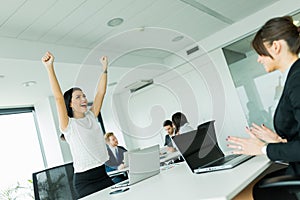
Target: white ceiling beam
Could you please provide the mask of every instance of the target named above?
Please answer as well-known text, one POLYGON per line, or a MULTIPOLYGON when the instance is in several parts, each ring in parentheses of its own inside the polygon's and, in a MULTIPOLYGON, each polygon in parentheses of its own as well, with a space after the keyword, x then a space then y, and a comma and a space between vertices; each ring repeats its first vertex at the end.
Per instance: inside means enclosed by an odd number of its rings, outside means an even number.
POLYGON ((218 32, 200 41, 198 44, 208 52, 212 51, 218 48, 223 47, 227 45, 239 40, 253 33, 260 27, 268 20, 272 18, 285 15, 294 14, 300 10, 300 0, 281 0, 245 18, 218 32))

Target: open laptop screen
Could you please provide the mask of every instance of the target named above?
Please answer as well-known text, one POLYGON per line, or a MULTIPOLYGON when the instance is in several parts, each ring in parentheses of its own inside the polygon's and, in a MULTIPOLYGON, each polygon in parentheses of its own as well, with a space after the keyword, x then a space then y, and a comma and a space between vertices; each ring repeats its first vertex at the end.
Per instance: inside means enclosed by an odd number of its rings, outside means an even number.
POLYGON ((218 146, 215 131, 214 125, 214 121, 209 121, 198 126, 197 130, 195 130, 173 137, 174 142, 185 160, 191 169, 194 169, 208 165, 212 162, 225 156, 218 146))
POLYGON ((160 173, 160 169, 159 150, 159 145, 155 145, 147 148, 141 149, 140 149, 128 152, 129 168, 129 183, 130 185, 148 178, 160 173))

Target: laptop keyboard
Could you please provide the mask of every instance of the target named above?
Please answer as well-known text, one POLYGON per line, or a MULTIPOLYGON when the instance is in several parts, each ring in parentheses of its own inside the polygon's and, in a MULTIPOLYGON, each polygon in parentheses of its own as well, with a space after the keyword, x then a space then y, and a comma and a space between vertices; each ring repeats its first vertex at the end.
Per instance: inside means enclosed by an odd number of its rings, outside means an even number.
POLYGON ((222 164, 230 161, 231 160, 236 158, 237 157, 241 156, 241 154, 231 154, 229 155, 228 155, 220 159, 212 164, 212 165, 216 166, 214 165, 222 165, 222 164))
POLYGON ((235 158, 241 156, 241 154, 232 154, 228 155, 224 157, 224 161, 226 162, 235 158))

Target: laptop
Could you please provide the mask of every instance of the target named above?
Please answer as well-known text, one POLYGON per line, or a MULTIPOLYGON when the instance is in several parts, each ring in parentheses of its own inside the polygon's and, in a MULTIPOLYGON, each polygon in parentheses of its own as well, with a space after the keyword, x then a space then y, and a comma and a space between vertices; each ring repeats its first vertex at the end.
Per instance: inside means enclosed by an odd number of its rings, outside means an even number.
POLYGON ((217 140, 214 124, 214 120, 203 123, 196 128, 198 129, 183 134, 177 135, 172 138, 179 151, 193 173, 200 173, 221 170, 230 169, 253 157, 248 155, 238 155, 234 154, 230 155, 225 155, 219 146, 217 140))
POLYGON ((150 147, 142 149, 138 149, 130 151, 128 151, 126 157, 128 156, 129 173, 128 176, 129 176, 128 180, 118 183, 113 187, 121 187, 130 186, 136 183, 151 177, 160 173, 159 145, 155 145, 150 147))
POLYGON ((127 167, 129 167, 129 162, 128 155, 128 151, 127 151, 123 153, 124 158, 123 162, 124 162, 125 169, 127 167))

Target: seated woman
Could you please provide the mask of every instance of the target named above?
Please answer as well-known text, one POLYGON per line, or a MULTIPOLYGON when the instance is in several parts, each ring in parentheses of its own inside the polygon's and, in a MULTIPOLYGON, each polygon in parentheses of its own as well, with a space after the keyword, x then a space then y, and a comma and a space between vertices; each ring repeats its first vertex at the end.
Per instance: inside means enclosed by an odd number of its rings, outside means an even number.
POLYGON ((274 200, 279 199, 298 199, 298 194, 294 194, 294 192, 285 190, 280 190, 279 187, 261 187, 265 181, 273 177, 277 177, 282 175, 295 176, 300 175, 300 94, 300 61, 299 57, 300 47, 300 28, 294 25, 292 17, 288 16, 274 18, 265 23, 261 29, 257 33, 252 41, 252 45, 257 53, 258 57, 257 61, 262 64, 267 72, 272 72, 279 69, 285 78, 283 92, 278 103, 273 119, 275 132, 263 124, 252 124, 251 128, 245 128, 250 137, 244 138, 229 136, 228 141, 230 142, 229 147, 234 149, 232 153, 239 154, 259 155, 264 154, 272 161, 284 161, 290 163, 286 169, 279 170, 267 175, 256 184, 253 189, 253 198, 256 200, 264 199, 262 200, 270 199, 274 200))
POLYGON ((194 129, 190 126, 186 117, 183 113, 179 112, 176 112, 176 113, 172 115, 172 121, 175 127, 175 132, 176 136, 178 134, 182 134, 193 130, 194 129))

